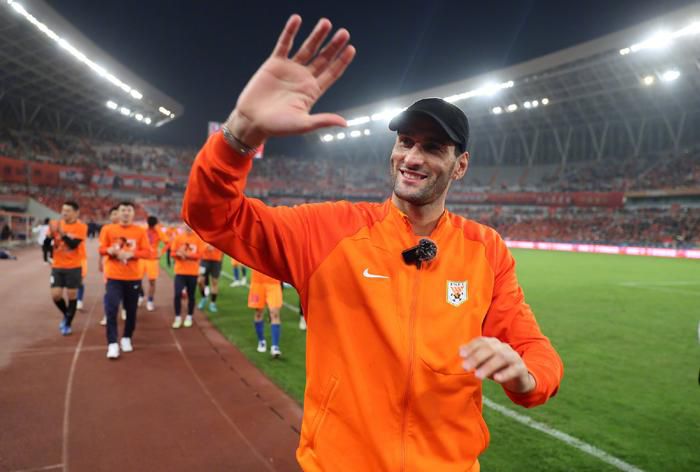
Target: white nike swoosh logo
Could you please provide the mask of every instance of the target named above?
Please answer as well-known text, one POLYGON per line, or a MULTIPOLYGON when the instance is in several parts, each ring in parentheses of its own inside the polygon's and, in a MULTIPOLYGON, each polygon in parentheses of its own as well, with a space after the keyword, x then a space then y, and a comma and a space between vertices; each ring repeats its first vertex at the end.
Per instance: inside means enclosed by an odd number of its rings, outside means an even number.
POLYGON ((389 279, 389 277, 387 276, 372 274, 369 272, 368 268, 366 268, 363 273, 363 276, 367 278, 374 278, 389 279))

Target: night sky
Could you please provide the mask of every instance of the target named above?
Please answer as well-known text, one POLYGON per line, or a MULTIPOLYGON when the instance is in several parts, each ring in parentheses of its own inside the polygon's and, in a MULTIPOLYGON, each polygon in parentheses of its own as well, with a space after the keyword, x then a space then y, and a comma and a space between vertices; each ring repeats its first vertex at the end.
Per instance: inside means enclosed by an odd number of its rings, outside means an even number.
MULTIPOLYGON (((134 72, 185 106, 185 115, 148 136, 155 142, 199 147, 206 137, 206 122, 212 120, 222 120, 227 116, 248 79, 270 52, 283 25, 291 13, 300 13, 304 21, 298 38, 304 38, 322 15, 329 18, 336 27, 346 27, 358 52, 353 64, 316 106, 315 111, 336 111, 466 78, 527 60, 634 25, 694 2, 686 0, 596 0, 570 1, 538 0, 504 1, 419 1, 385 2, 246 1, 108 0, 47 0, 51 6, 100 47, 134 72)), ((283 144, 270 143, 269 149, 284 148, 283 144)))

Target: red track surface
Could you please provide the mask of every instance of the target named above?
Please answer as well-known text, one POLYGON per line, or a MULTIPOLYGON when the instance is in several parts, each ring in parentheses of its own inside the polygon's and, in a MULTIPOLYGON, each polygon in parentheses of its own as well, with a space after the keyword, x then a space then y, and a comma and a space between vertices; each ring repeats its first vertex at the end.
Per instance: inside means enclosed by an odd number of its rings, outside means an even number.
POLYGON ((90 269, 86 284, 85 310, 77 313, 72 336, 62 337, 57 327, 61 317, 49 297, 49 267, 41 262, 39 247, 20 251, 18 261, 0 261, 0 393, 0 471, 57 470, 74 471, 231 471, 300 470, 294 458, 302 409, 247 361, 240 352, 215 330, 201 313, 196 313, 194 328, 171 331, 172 281, 164 272, 158 282, 155 312, 140 308, 133 340, 135 349, 114 362, 106 359, 105 328, 97 324, 103 315, 102 298, 104 291, 101 273, 97 273, 96 243, 90 242, 90 269))

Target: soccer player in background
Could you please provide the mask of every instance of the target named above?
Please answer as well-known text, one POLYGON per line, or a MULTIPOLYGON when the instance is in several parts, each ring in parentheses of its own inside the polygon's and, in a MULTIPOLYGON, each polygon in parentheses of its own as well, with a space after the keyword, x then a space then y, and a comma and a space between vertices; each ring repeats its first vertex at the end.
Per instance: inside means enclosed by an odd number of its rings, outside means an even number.
POLYGON ((165 248, 168 243, 166 236, 159 227, 159 223, 158 218, 152 215, 147 218, 148 229, 147 227, 147 234, 151 251, 149 257, 144 260, 145 272, 149 282, 147 300, 147 311, 154 311, 154 297, 156 289, 156 284, 159 273, 159 260, 162 254, 160 244, 163 243, 165 248))
POLYGON ((50 223, 48 237, 53 238, 53 257, 51 277, 51 291, 52 299, 63 316, 59 326, 60 332, 65 336, 72 333, 71 325, 77 309, 77 289, 82 285, 82 261, 85 255, 85 241, 87 237, 87 226, 78 220, 79 212, 79 204, 74 201, 65 201, 61 209, 61 219, 50 223), (67 305, 64 296, 64 290, 68 300, 67 305))
MULTIPOLYGON (((119 216, 118 205, 112 206, 109 211, 109 222, 101 227, 98 237, 98 241, 102 241, 101 240, 102 233, 109 224, 117 224, 119 220, 119 216)), ((105 294, 103 298, 103 306, 107 307, 106 306, 106 291, 107 277, 104 271, 104 262, 107 260, 108 256, 100 255, 98 259, 98 271, 103 274, 103 280, 105 284, 105 294)), ((107 322, 106 313, 106 307, 104 310, 104 314, 100 322, 100 325, 105 326, 107 322)), ((124 314, 123 319, 126 318, 124 314)))
POLYGON ((271 329, 271 344, 270 353, 273 358, 278 358, 281 356, 280 343, 281 327, 280 320, 280 311, 283 304, 281 282, 258 271, 252 270, 248 301, 248 307, 255 310, 254 317, 254 326, 258 341, 257 351, 261 353, 266 352, 267 345, 264 333, 264 321, 263 316, 266 305, 269 311, 271 329))
POLYGON ((210 312, 215 313, 218 311, 216 303, 218 294, 219 278, 221 273, 223 254, 221 251, 210 245, 202 242, 204 249, 200 263, 198 285, 200 289, 201 299, 198 305, 199 310, 203 311, 209 298, 210 300, 208 308, 210 312), (209 288, 208 295, 206 289, 207 285, 209 288))
POLYGON ((171 254, 175 261, 174 274, 175 272, 174 287, 174 305, 175 317, 171 328, 177 329, 184 325, 187 329, 193 325, 193 316, 195 304, 197 281, 199 273, 199 264, 204 248, 204 244, 198 236, 188 226, 184 225, 184 231, 173 239, 171 246, 171 254), (188 304, 187 313, 183 324, 181 316, 182 290, 186 288, 188 304))
POLYGON ((247 282, 247 270, 245 266, 239 262, 232 258, 231 259, 232 270, 233 276, 233 280, 230 285, 230 287, 246 286, 247 282))
POLYGON ((135 329, 139 286, 141 285, 138 260, 150 256, 150 245, 144 228, 133 224, 135 210, 132 202, 121 202, 118 206, 119 223, 107 225, 100 234, 100 254, 108 256, 104 268, 107 279, 105 301, 105 309, 107 321, 106 331, 108 344, 107 358, 114 359, 119 357, 120 351, 127 352, 133 351, 132 335, 135 329), (126 320, 121 342, 117 343, 118 336, 117 317, 120 301, 126 309, 126 320))

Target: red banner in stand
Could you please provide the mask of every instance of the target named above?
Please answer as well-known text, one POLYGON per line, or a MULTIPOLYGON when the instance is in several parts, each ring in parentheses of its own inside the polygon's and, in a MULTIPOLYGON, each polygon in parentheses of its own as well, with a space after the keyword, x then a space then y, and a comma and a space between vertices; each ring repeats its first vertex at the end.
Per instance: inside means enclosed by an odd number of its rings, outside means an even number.
POLYGON ((7 157, 0 157, 0 181, 8 183, 27 183, 27 162, 7 157))

